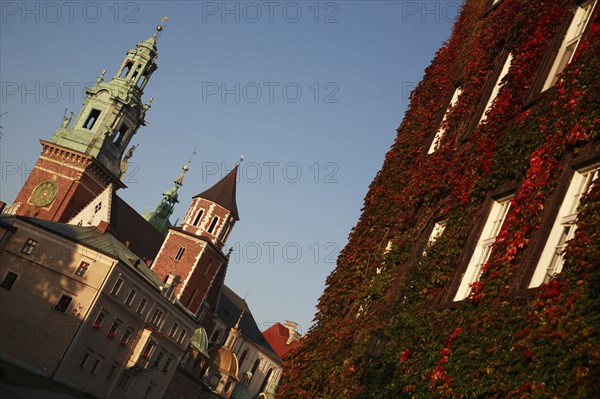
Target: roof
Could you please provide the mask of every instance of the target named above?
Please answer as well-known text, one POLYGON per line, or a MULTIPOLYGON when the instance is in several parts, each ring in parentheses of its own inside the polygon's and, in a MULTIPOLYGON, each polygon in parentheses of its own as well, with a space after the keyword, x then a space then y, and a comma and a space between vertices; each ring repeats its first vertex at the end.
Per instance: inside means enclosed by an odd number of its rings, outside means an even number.
POLYGON ((298 341, 291 342, 290 344, 286 344, 290 336, 289 329, 280 323, 277 322, 270 327, 262 333, 267 341, 278 355, 282 357, 290 350, 298 345, 298 341))
POLYGON ((280 357, 265 338, 258 327, 254 319, 252 314, 245 301, 229 288, 225 285, 223 285, 218 307, 217 314, 228 326, 234 326, 236 323, 243 309, 246 309, 244 314, 240 323, 240 331, 245 337, 264 349, 268 353, 279 359, 280 357))
POLYGON ((18 219, 61 236, 73 242, 82 244, 108 256, 118 259, 155 287, 159 289, 163 284, 161 280, 140 260, 139 256, 135 254, 124 245, 115 237, 112 234, 99 232, 94 226, 86 227, 55 222, 22 216, 6 215, 0 215, 0 223, 13 225, 15 220, 18 219))
POLYGON ((236 201, 236 188, 237 172, 240 165, 236 165, 233 170, 213 186, 207 190, 193 197, 194 198, 200 197, 211 201, 223 207, 231 212, 232 216, 234 216, 236 220, 239 220, 239 216, 236 201))
POLYGON ((123 243, 129 242, 129 248, 143 259, 155 259, 158 252, 165 238, 164 235, 145 219, 134 209, 118 196, 114 193, 113 197, 110 216, 109 232, 123 243))

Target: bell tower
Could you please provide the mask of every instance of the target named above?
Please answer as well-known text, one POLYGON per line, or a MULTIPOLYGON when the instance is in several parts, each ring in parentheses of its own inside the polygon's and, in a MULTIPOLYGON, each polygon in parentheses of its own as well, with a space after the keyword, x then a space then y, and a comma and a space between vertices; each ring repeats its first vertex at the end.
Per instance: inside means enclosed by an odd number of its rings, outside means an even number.
POLYGON ((79 114, 73 119, 73 112, 65 116, 62 123, 49 141, 40 140, 44 150, 15 200, 14 207, 16 214, 66 223, 74 214, 91 201, 111 183, 117 188, 126 188, 122 180, 121 162, 127 146, 139 127, 146 125, 145 117, 153 98, 144 104, 141 97, 152 74, 157 68, 155 61, 158 56, 156 42, 163 25, 159 25, 155 34, 148 39, 137 44, 135 48, 128 51, 116 75, 109 81, 104 81, 105 69, 92 86, 85 89, 87 95, 79 114))
POLYGON ((239 219, 236 201, 236 184, 238 165, 231 172, 209 189, 194 197, 181 226, 169 228, 167 235, 157 256, 152 266, 152 270, 163 280, 170 274, 180 275, 182 283, 176 289, 176 298, 193 313, 200 314, 202 304, 209 299, 209 294, 213 288, 222 284, 228 263, 229 257, 223 253, 222 249, 234 224, 239 219))

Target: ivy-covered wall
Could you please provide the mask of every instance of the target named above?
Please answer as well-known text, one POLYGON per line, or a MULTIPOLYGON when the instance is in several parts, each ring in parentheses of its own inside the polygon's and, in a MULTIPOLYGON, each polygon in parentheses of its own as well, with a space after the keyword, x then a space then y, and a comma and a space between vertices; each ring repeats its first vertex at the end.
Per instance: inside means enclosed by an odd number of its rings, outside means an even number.
POLYGON ((581 201, 575 236, 567 245, 563 271, 538 289, 523 289, 523 277, 536 259, 536 249, 545 239, 544 227, 556 212, 561 182, 568 182, 575 161, 582 157, 593 160, 599 154, 600 98, 600 14, 597 4, 586 34, 574 58, 551 89, 532 97, 532 91, 554 38, 576 1, 570 0, 502 0, 490 10, 488 0, 466 0, 450 39, 437 53, 411 97, 411 103, 382 168, 369 188, 360 220, 355 227, 319 302, 315 323, 300 345, 285 358, 284 380, 277 398, 401 398, 406 397, 591 398, 600 396, 600 184, 595 183, 581 201), (479 282, 473 284, 469 298, 457 304, 447 299, 460 267, 470 258, 476 228, 485 218, 490 195, 499 190, 513 187, 515 192, 509 211, 479 282), (504 51, 510 51, 513 57, 509 72, 485 122, 469 133, 468 128, 481 101, 483 89, 504 51), (457 81, 463 91, 445 121, 446 131, 440 148, 431 155, 426 151, 457 81), (389 339, 380 358, 365 355, 369 339, 375 329, 381 329, 389 339), (433 219, 444 216, 447 229, 430 248, 426 246, 433 219))

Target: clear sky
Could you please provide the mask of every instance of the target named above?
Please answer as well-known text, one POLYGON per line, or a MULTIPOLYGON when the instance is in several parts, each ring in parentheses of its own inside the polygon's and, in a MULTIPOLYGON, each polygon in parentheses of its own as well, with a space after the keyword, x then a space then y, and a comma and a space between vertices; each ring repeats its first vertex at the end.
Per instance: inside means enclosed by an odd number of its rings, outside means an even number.
POLYGON ((193 195, 199 194, 231 170, 243 153, 237 196, 240 219, 226 245, 234 248, 225 283, 247 300, 261 330, 286 319, 298 322, 303 334, 311 324, 319 296, 352 227, 356 224, 368 186, 381 166, 408 104, 408 97, 438 49, 448 38, 462 1, 105 1, 1 1, 0 64, 1 185, 0 199, 11 204, 42 149, 37 139, 49 139, 60 125, 65 109, 79 113, 83 98, 82 89, 106 69, 106 79, 115 75, 127 50, 151 36, 164 14, 169 18, 158 42, 158 67, 145 90, 144 99, 155 97, 146 118, 150 125, 139 130, 131 143, 139 143, 125 181, 129 188, 119 191, 119 195, 140 212, 155 207, 196 147, 172 221, 182 218, 193 195))

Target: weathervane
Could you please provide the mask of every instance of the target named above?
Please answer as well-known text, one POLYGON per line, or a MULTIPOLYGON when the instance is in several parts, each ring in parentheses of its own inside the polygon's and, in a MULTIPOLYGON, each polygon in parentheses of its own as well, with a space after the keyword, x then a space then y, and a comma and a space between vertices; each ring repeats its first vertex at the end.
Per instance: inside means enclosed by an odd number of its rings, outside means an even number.
POLYGON ((157 25, 156 29, 157 31, 157 37, 159 36, 161 31, 166 27, 166 22, 168 21, 168 17, 167 16, 163 16, 161 19, 161 24, 157 25))

